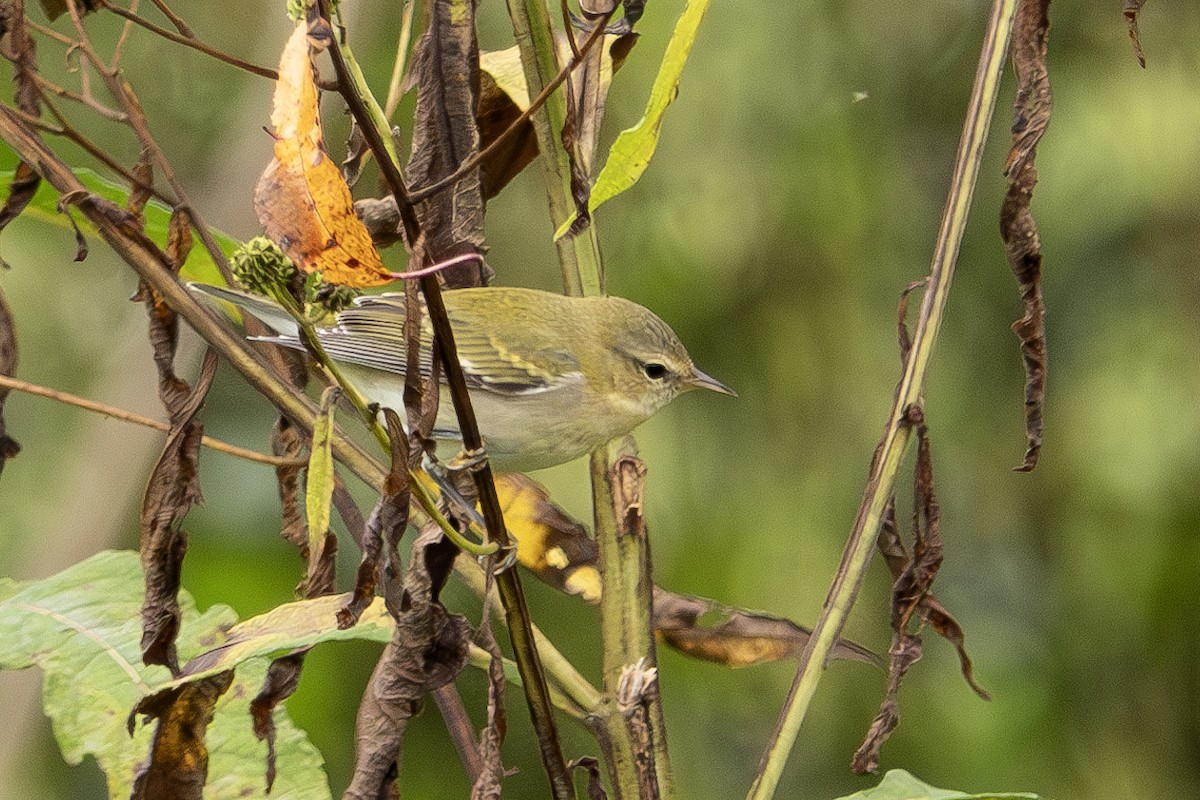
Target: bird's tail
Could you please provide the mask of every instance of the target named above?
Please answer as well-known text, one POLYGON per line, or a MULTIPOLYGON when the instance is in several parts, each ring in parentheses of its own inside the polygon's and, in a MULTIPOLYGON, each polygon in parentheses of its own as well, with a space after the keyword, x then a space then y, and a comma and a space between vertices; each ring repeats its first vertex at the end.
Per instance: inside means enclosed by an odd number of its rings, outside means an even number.
POLYGON ((248 312, 268 325, 284 337, 296 337, 299 333, 298 327, 286 310, 273 300, 262 295, 252 294, 239 290, 207 284, 188 282, 188 288, 193 292, 230 303, 248 312))

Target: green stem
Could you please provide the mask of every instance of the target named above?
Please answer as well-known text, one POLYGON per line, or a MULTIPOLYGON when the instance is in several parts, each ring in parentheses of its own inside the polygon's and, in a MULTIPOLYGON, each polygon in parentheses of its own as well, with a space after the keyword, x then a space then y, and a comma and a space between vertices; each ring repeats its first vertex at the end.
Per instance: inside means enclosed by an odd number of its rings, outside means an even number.
MULTIPOLYGON (((574 211, 570 190, 570 160, 560 138, 567 116, 565 91, 554 91, 532 118, 542 163, 553 232, 563 225, 574 211)), ((554 42, 554 34, 545 0, 509 0, 509 10, 521 56, 529 97, 537 97, 546 85, 553 81, 560 69, 554 42)), ((605 294, 605 282, 594 223, 578 236, 561 238, 556 242, 566 294, 574 296, 605 294)), ((606 18, 599 24, 607 24, 606 18)))
POLYGON ((885 506, 892 495, 899 468, 912 433, 914 417, 920 414, 922 394, 930 357, 942 321, 999 86, 1007 52, 1016 0, 995 0, 956 159, 955 170, 930 271, 929 281, 913 340, 888 423, 874 463, 854 527, 814 631, 801 656, 799 668, 771 741, 747 796, 749 800, 772 799, 823 670, 858 593, 874 549, 885 506))

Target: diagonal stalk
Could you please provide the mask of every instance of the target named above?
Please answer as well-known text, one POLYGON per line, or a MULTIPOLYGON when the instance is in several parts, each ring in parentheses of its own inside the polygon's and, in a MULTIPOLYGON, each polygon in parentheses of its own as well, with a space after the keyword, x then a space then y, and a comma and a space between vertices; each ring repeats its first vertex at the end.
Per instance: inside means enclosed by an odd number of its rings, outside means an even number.
MULTIPOLYGON (((512 568, 497 573, 496 579, 534 727, 537 732, 543 761, 555 800, 573 800, 574 788, 561 749, 548 687, 537 649, 530 618, 518 572, 512 568)), ((369 89, 345 58, 336 32, 331 38, 329 50, 342 94, 371 151, 396 202, 408 243, 416 250, 424 246, 424 239, 400 170, 376 121, 369 89)), ((471 453, 485 453, 436 274, 426 275, 420 281, 434 335, 438 356, 441 360, 466 450, 471 453)), ((506 530, 490 466, 485 457, 472 473, 490 541, 508 551, 516 546, 506 530)), ((322 17, 331 19, 329 0, 319 0, 322 17)), ((429 253, 416 253, 421 260, 437 261, 429 253)))
POLYGON ((1007 53, 1016 0, 994 0, 955 164, 955 168, 916 329, 885 432, 875 456, 855 524, 813 633, 801 656, 798 671, 757 774, 747 796, 749 800, 767 800, 773 796, 823 670, 858 593, 873 551, 886 503, 892 494, 899 467, 910 439, 914 422, 920 419, 922 394, 929 362, 944 313, 1007 53))

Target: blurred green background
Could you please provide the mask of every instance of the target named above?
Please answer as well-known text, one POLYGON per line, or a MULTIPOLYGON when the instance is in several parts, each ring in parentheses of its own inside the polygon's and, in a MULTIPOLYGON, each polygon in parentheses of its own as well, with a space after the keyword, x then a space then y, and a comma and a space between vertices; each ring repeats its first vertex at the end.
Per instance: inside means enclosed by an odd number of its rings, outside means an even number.
MULTIPOLYGON (((1056 113, 1040 152, 1034 208, 1045 246, 1050 365, 1046 444, 1036 473, 1012 473, 1023 452, 1022 365, 1010 325, 1020 306, 996 230, 1012 92, 1009 75, 926 394, 947 553, 936 591, 964 625, 979 678, 996 699, 980 702, 960 679, 952 649, 933 637, 901 691, 902 724, 883 751, 883 768, 904 767, 933 784, 968 790, 1029 790, 1052 798, 1200 796, 1200 545, 1200 280, 1196 254, 1200 247, 1200 21, 1187 4, 1149 3, 1141 25, 1150 67, 1137 68, 1117 3, 1054 4, 1050 59, 1056 113)), ((713 3, 653 163, 641 183, 597 214, 611 291, 650 306, 676 328, 702 368, 739 390, 740 399, 693 395, 678 401, 640 429, 657 578, 663 586, 813 623, 839 558, 899 373, 893 312, 902 287, 926 274, 987 11, 984 2, 713 3)), ((13 394, 5 410, 10 432, 25 448, 0 479, 0 575, 42 578, 102 548, 136 548, 140 496, 162 436, 35 398, 13 394)), ((127 301, 136 281, 100 242, 80 265, 67 230, 21 219, 0 237, 0 284, 17 318, 22 378, 160 416, 142 307, 127 301)), ((257 233, 251 190, 270 153, 271 84, 135 30, 124 63, 159 140, 208 222, 242 239, 257 233)), ((794 662, 732 671, 661 651, 661 681, 681 798, 744 796, 791 680, 794 662)), ((185 584, 202 606, 227 602, 245 617, 292 598, 300 560, 278 537, 278 504, 270 470, 206 451, 201 474, 207 502, 190 514, 185 584)), ((828 798, 873 785, 847 766, 882 697, 884 672, 839 662, 826 673, 778 796, 828 798)), ((5 798, 104 797, 96 765, 65 766, 39 707, 39 675, 1 673, 0 792, 5 798)), ((324 754, 335 794, 349 782, 354 711, 378 648, 340 644, 313 652, 289 711, 324 754)), ((530 169, 488 207, 489 259, 503 284, 559 287, 539 173, 530 169)), ((202 38, 256 62, 273 65, 289 31, 280 3, 182 3, 178 9, 202 38)), ((608 104, 607 137, 637 121, 681 1, 652 3, 608 104)), ((406 798, 466 797, 468 785, 432 707, 406 737, 401 779, 406 798)), ((203 413, 209 434, 267 450, 271 410, 224 367, 203 413)), ((527 581, 535 618, 590 677, 599 676, 595 610, 527 581)), ((354 48, 381 95, 390 70, 398 3, 346 2, 354 48)), ((506 784, 509 797, 544 797, 544 781, 519 693, 511 693, 506 763, 522 770, 506 784)), ((850 621, 849 636, 881 652, 888 648, 887 575, 877 562, 850 621)), ((590 520, 586 468, 580 462, 536 475, 572 513, 590 520)), ((74 119, 131 163, 136 147, 119 127, 76 113, 74 119)), ((481 6, 483 46, 507 46, 504 5, 481 6)), ((329 142, 342 142, 345 119, 331 97, 325 105, 329 142)), ((481 675, 470 671, 459 681, 470 708, 482 709, 481 675)), ((39 52, 46 73, 66 79, 61 51, 44 42, 39 52)), ((595 753, 590 737, 565 723, 568 754, 595 753)), ((181 371, 194 375, 198 346, 186 333, 181 371)), ((454 586, 447 602, 477 618, 476 604, 454 586)), ((110 42, 117 24, 98 15, 88 25, 110 42)))

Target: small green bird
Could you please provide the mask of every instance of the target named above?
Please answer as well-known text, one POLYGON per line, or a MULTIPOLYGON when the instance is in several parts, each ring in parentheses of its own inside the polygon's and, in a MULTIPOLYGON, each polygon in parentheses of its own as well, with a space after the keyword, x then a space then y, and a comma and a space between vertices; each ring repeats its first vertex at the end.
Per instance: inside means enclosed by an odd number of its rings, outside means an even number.
MULTIPOLYGON (((731 389, 697 369, 674 331, 654 313, 635 303, 616 297, 573 297, 523 288, 489 287, 446 291, 443 296, 464 373, 490 461, 498 470, 529 471, 568 462, 635 428, 681 393, 700 388, 736 396, 731 389)), ((317 328, 319 340, 329 356, 345 368, 348 377, 374 402, 401 410, 406 369, 405 298, 401 293, 357 297, 353 306, 338 313, 330 325, 317 328)), ((190 284, 192 290, 236 304, 273 327, 280 335, 260 339, 303 350, 296 325, 286 311, 269 298, 217 286, 190 284)), ((461 437, 448 391, 443 383, 434 437, 461 444, 461 437)), ((421 373, 428 377, 432 364, 432 332, 427 317, 422 325, 421 373)))

